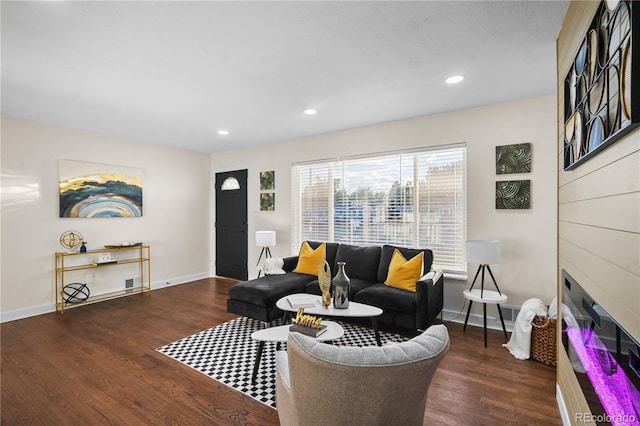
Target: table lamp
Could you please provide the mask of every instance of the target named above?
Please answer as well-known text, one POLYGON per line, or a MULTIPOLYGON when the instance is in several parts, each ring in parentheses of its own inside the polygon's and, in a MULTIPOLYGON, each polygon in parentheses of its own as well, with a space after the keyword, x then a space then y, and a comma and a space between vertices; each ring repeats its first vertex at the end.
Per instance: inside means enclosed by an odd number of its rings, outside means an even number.
POLYGON ((472 240, 467 242, 467 261, 470 263, 478 263, 479 265, 470 290, 472 290, 475 284, 477 278, 482 270, 481 287, 481 296, 484 291, 484 282, 485 270, 487 270, 497 290, 501 294, 500 290, 496 282, 489 265, 500 263, 501 259, 501 242, 498 240, 472 240))

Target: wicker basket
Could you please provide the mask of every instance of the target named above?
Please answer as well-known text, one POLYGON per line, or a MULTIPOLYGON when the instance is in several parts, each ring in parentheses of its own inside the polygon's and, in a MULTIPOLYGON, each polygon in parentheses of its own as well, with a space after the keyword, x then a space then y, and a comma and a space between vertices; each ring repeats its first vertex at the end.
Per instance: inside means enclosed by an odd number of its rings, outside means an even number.
POLYGON ((531 344, 530 357, 547 365, 556 366, 557 362, 557 343, 556 326, 557 320, 552 318, 536 315, 532 321, 531 344))

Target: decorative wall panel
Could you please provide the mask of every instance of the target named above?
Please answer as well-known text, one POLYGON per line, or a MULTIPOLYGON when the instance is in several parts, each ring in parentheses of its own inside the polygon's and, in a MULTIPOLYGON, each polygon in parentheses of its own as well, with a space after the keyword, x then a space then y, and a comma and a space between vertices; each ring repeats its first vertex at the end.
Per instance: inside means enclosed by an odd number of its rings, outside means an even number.
POLYGON ((640 55, 638 46, 640 45, 640 21, 637 2, 625 0, 609 0, 601 3, 579 48, 574 61, 564 81, 564 117, 565 121, 564 136, 564 169, 568 170, 583 162, 615 141, 640 123, 640 104, 639 100, 640 82, 640 55))

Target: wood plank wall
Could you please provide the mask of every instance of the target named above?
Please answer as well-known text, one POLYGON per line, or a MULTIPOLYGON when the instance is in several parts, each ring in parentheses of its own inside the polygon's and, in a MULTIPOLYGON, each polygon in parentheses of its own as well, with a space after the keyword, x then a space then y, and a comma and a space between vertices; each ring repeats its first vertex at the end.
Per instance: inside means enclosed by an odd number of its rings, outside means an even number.
MULTIPOLYGON (((558 148, 558 292, 560 300, 562 292, 561 272, 565 270, 636 338, 640 341, 640 130, 636 129, 591 158, 570 171, 563 171, 564 111, 564 79, 570 68, 589 25, 600 3, 596 1, 571 1, 557 42, 558 148)), ((589 409, 567 357, 559 344, 557 380, 571 424, 576 423, 576 413, 588 413, 589 409)))

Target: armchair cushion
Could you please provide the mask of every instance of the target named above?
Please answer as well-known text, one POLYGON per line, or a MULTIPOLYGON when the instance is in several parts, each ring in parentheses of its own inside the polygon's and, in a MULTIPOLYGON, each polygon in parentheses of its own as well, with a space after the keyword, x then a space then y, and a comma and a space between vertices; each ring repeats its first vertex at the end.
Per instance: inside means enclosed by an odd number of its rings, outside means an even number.
POLYGON ((325 344, 298 333, 291 333, 287 343, 287 356, 277 355, 276 398, 281 425, 350 425, 355 424, 378 425, 398 424, 407 425, 423 425, 428 388, 439 363, 449 348, 449 337, 445 325, 436 325, 409 341, 380 347, 341 347, 325 344))

